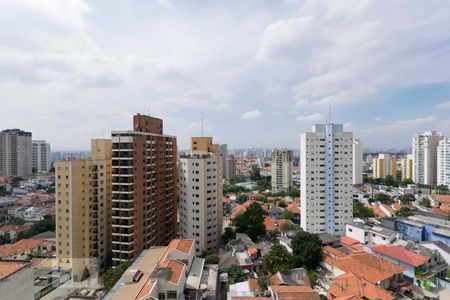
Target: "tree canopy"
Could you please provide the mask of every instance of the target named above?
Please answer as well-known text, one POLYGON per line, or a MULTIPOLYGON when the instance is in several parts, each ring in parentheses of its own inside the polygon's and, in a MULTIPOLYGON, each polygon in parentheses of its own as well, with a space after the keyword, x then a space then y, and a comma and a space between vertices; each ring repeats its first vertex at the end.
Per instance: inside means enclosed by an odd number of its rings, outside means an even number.
POLYGON ((397 211, 396 215, 399 217, 406 218, 412 215, 414 215, 413 209, 412 211, 409 207, 401 207, 399 211, 397 211))
POLYGON ((299 231, 294 237, 291 243, 294 259, 294 267, 304 267, 309 270, 315 269, 322 260, 321 252, 322 248, 321 240, 319 238, 317 234, 313 234, 305 231, 299 231))
POLYGON ((256 202, 254 202, 248 206, 246 211, 242 213, 237 214, 233 220, 233 224, 236 228, 236 232, 242 233, 246 233, 253 241, 257 240, 258 236, 266 234, 266 231, 264 223, 264 217, 266 213, 262 208, 261 205, 256 202))
POLYGON ((244 281, 244 273, 242 269, 238 266, 237 265, 233 265, 229 268, 228 273, 228 282, 229 284, 233 284, 244 281))
POLYGON ((401 196, 400 195, 399 199, 402 203, 406 203, 413 202, 416 200, 414 195, 412 194, 406 194, 401 196))
POLYGON ((278 272, 285 274, 289 274, 293 266, 293 257, 288 251, 285 246, 278 244, 273 244, 263 258, 263 263, 265 267, 270 273, 274 274, 278 272))
POLYGON ((122 275, 128 268, 131 264, 131 261, 126 261, 117 266, 113 268, 108 269, 105 273, 102 274, 101 278, 101 282, 106 291, 109 291, 121 277, 122 275))
POLYGON ((249 199, 249 195, 245 193, 243 193, 239 194, 236 198, 237 202, 240 204, 242 204, 249 199))
POLYGON ((236 238, 236 234, 235 230, 231 227, 226 227, 222 236, 222 241, 225 245, 226 244, 230 241, 236 238))
POLYGON ((375 200, 385 204, 391 204, 393 202, 391 197, 388 195, 384 193, 379 193, 375 195, 375 200))
POLYGON ((258 165, 252 165, 251 170, 250 176, 250 180, 255 181, 257 181, 261 179, 262 178, 260 173, 260 169, 258 165))
POLYGON ((356 200, 353 200, 353 216, 356 217, 362 218, 373 217, 375 216, 373 209, 366 207, 360 202, 356 200))

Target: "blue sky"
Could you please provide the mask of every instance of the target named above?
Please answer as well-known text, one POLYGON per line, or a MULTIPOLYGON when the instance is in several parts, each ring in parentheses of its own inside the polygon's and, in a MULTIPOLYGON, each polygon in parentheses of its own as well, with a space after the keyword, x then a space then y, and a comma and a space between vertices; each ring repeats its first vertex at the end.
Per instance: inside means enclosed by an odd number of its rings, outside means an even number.
POLYGON ((200 134, 202 110, 205 115, 205 133, 232 148, 258 146, 298 148, 300 133, 325 120, 329 105, 332 109, 332 121, 343 124, 361 138, 366 147, 407 148, 414 133, 426 130, 438 130, 450 136, 450 1, 312 0, 308 1, 284 0, 213 1, 139 0, 117 1, 101 0, 17 0, 0 2, 0 116, 0 128, 17 127, 32 131, 34 138, 50 140, 54 149, 87 149, 91 138, 109 136, 111 130, 131 128, 131 115, 137 112, 147 112, 164 119, 166 133, 176 135, 181 149, 187 147, 189 137, 200 134))

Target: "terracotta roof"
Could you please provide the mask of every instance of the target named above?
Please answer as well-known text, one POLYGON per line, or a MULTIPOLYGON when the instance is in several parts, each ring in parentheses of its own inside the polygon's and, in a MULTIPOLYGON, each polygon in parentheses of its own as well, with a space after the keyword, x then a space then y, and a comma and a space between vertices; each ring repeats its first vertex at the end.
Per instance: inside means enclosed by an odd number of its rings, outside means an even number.
POLYGON ((396 203, 395 202, 392 206, 395 211, 396 211, 400 210, 402 206, 400 204, 396 203))
POLYGON ((373 206, 374 213, 377 217, 382 218, 386 217, 387 215, 382 211, 378 205, 374 205, 376 206, 373 206))
POLYGON ((159 263, 160 268, 169 268, 173 271, 169 279, 170 282, 177 285, 184 270, 185 266, 184 264, 174 259, 171 258, 159 263))
POLYGON ((256 201, 248 200, 242 204, 239 205, 235 207, 232 211, 230 215, 230 219, 234 219, 235 216, 239 213, 245 212, 248 206, 249 206, 256 201))
POLYGON ((21 232, 26 231, 32 228, 31 227, 30 225, 4 225, 0 227, 0 231, 10 231, 21 232))
POLYGON ((155 286, 156 280, 149 278, 149 279, 144 285, 140 291, 137 297, 137 299, 141 300, 142 299, 148 299, 147 296, 150 295, 153 288, 155 286))
POLYGON ((416 267, 425 264, 429 259, 425 256, 415 253, 404 248, 392 245, 375 245, 370 247, 373 251, 377 252, 403 262, 409 265, 415 266, 416 267))
POLYGON ((276 294, 276 299, 283 300, 297 299, 304 300, 320 300, 319 294, 309 286, 283 286, 277 285, 279 286, 270 286, 273 293, 276 294))
POLYGON ((256 254, 258 253, 258 249, 255 247, 248 247, 247 251, 248 251, 250 255, 256 254))
POLYGON ((177 239, 173 240, 172 240, 170 244, 168 245, 166 250, 163 256, 162 255, 162 259, 165 259, 169 253, 175 250, 177 250, 183 253, 188 254, 189 254, 194 244, 194 240, 177 239))
POLYGON ((382 288, 359 277, 352 273, 348 273, 335 278, 334 283, 329 289, 328 291, 332 296, 337 297, 348 297, 344 299, 352 299, 352 296, 356 296, 356 300, 364 297, 368 299, 389 300, 393 300, 394 298, 389 292, 382 288))
POLYGON ((258 283, 257 284, 257 279, 250 277, 249 276, 248 281, 249 287, 251 291, 254 291, 261 292, 261 289, 258 283))
POLYGON ((341 240, 341 244, 344 244, 350 246, 357 244, 359 244, 359 240, 358 242, 357 240, 347 236, 342 236, 340 242, 341 240))
POLYGON ((0 246, 0 257, 6 257, 15 255, 20 254, 33 249, 35 248, 42 243, 42 240, 27 239, 23 239, 13 244, 9 244, 0 246))
POLYGON ((272 275, 269 279, 269 284, 272 285, 281 285, 283 283, 280 277, 277 272, 277 274, 272 275))
POLYGON ((278 219, 277 222, 279 226, 282 226, 284 224, 292 224, 292 225, 294 224, 291 220, 287 219, 278 219))
POLYGON ((450 203, 450 195, 440 195, 434 194, 430 196, 434 199, 433 200, 443 203, 450 203))
POLYGON ((397 274, 403 273, 405 269, 386 260, 365 252, 355 252, 349 254, 346 256, 335 259, 328 259, 324 261, 347 273, 352 272, 358 276, 374 284, 389 278, 397 274))
POLYGON ((288 210, 295 214, 300 214, 300 207, 294 204, 289 204, 287 207, 288 210))
POLYGON ((391 207, 385 204, 381 203, 380 206, 381 206, 387 210, 388 212, 393 213, 394 211, 391 207))
POLYGON ((330 246, 324 246, 323 249, 324 252, 328 253, 337 258, 340 257, 342 257, 348 255, 330 246))
POLYGON ((276 227, 276 223, 277 223, 276 219, 273 218, 268 216, 265 216, 264 220, 264 224, 266 228, 267 231, 274 231, 276 227))
POLYGON ((31 263, 25 262, 20 262, 4 261, 0 261, 0 280, 2 280, 7 277, 18 271, 23 268, 28 266, 31 263))
POLYGON ((233 300, 262 300, 265 298, 250 296, 238 296, 236 297, 234 296, 230 298, 233 300))

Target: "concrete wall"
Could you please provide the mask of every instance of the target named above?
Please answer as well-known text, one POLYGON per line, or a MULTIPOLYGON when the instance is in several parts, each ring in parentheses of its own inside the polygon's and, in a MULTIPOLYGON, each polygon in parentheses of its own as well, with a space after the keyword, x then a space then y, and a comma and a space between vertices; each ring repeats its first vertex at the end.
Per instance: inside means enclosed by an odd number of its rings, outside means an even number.
POLYGON ((8 277, 0 281, 0 298, 3 300, 18 300, 16 299, 25 300, 34 300, 34 288, 33 267, 30 265, 14 273, 8 277))

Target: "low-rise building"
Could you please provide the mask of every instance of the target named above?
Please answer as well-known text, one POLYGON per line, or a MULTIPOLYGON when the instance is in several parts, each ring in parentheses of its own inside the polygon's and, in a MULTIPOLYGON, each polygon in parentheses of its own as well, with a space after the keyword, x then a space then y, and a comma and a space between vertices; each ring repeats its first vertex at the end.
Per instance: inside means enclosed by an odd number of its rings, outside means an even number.
POLYGON ((320 300, 320 296, 315 290, 308 286, 292 286, 274 285, 269 286, 269 290, 271 293, 271 299, 277 300, 300 299, 316 300, 320 300))
POLYGON ((0 261, 0 299, 11 300, 15 299, 26 300, 34 300, 34 288, 33 267, 30 262, 20 261, 0 261))
POLYGON ((6 236, 9 238, 12 243, 14 243, 17 239, 19 233, 24 232, 31 229, 31 225, 4 225, 0 227, 0 235, 1 237, 6 236))
POLYGON ((0 246, 0 260, 26 260, 30 259, 33 254, 37 253, 42 250, 40 246, 44 242, 41 240, 28 239, 24 239, 12 244, 8 244, 0 246))

